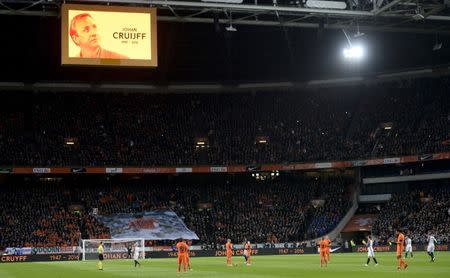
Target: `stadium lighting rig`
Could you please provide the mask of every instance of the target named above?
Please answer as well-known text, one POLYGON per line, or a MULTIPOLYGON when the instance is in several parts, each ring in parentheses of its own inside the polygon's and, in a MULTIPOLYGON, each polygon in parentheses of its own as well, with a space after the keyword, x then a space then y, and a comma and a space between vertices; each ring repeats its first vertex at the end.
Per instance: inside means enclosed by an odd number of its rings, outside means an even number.
POLYGON ((344 48, 343 53, 344 57, 348 59, 354 59, 354 60, 363 58, 364 54, 363 48, 359 45, 353 45, 355 46, 351 46, 348 48, 344 48))
POLYGON ((435 39, 435 43, 432 49, 433 51, 437 51, 441 49, 442 47, 442 40, 441 42, 438 38, 438 34, 436 33, 435 39))
POLYGON ((229 26, 225 27, 226 31, 231 32, 236 32, 237 30, 232 24, 232 12, 230 9, 229 16, 229 26))
POLYGON ((412 17, 414 20, 419 21, 424 20, 425 18, 423 8, 419 6, 418 5, 415 11, 415 13, 412 17))
POLYGON ((76 1, 54 0, 0 0, 0 14, 38 16, 61 16, 61 6, 66 2, 75 2, 79 4, 110 6, 152 7, 158 9, 158 21, 184 23, 227 24, 229 20, 228 11, 233 12, 234 20, 233 25, 229 24, 229 31, 234 31, 238 25, 265 26, 278 26, 304 28, 330 29, 337 30, 352 28, 354 19, 359 20, 363 31, 399 32, 433 34, 437 31, 444 35, 450 34, 450 4, 448 0, 440 1, 412 0, 380 0, 368 1, 373 5, 355 5, 343 0, 304 0, 302 5, 291 5, 283 1, 274 5, 268 3, 274 0, 263 3, 256 1, 245 2, 241 0, 202 0, 198 1, 186 0, 82 0, 76 1), (325 25, 320 23, 323 18, 327 19, 325 25))
MULTIPOLYGON (((349 46, 343 49, 343 55, 345 59, 355 61, 361 60, 364 57, 365 53, 363 46, 359 44, 355 44, 350 38, 343 28, 342 30, 347 39, 348 43, 349 46)), ((358 29, 358 33, 354 37, 357 38, 362 36, 365 34, 360 33, 358 29)))

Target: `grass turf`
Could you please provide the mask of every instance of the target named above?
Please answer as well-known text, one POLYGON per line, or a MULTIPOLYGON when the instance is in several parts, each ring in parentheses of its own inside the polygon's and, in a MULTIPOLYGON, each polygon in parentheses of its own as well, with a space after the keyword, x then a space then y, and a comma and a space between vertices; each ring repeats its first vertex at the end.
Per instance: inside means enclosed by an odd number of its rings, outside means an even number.
POLYGON ((409 266, 406 271, 396 271, 396 261, 393 253, 376 253, 379 266, 374 266, 372 261, 368 268, 364 266, 367 258, 365 253, 353 254, 332 254, 331 262, 327 268, 320 269, 318 255, 256 256, 252 257, 252 265, 247 267, 243 263, 243 257, 233 257, 233 263, 239 264, 234 267, 225 267, 225 258, 221 257, 207 258, 191 258, 192 271, 185 274, 176 274, 176 259, 155 259, 141 260, 142 268, 134 268, 133 260, 114 260, 104 261, 104 271, 97 270, 97 261, 75 262, 44 262, 0 264, 0 278, 78 278, 111 277, 148 278, 161 277, 210 277, 214 278, 229 277, 310 277, 319 278, 323 277, 362 278, 406 277, 410 278, 419 277, 441 278, 450 276, 450 252, 438 252, 436 262, 430 263, 429 258, 425 252, 416 252, 414 259, 408 259, 409 266))

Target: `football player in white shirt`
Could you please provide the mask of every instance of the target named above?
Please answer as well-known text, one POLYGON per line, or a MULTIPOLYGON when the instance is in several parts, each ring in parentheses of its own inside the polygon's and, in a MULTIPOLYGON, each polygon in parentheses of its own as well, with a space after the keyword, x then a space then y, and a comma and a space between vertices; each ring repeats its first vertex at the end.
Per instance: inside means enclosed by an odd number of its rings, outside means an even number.
POLYGON ((437 241, 435 237, 430 232, 428 238, 428 242, 427 252, 428 254, 431 258, 431 262, 433 262, 435 261, 435 257, 434 253, 435 249, 435 244, 437 244, 437 241))
POLYGON ((412 245, 412 239, 408 236, 407 236, 405 241, 406 245, 405 252, 405 258, 409 257, 408 256, 408 252, 411 256, 411 258, 413 258, 412 245))
POLYGON ((367 267, 370 262, 371 257, 375 263, 375 267, 376 265, 377 267, 378 263, 375 257, 374 253, 374 249, 373 245, 374 241, 370 235, 368 237, 368 240, 366 244, 368 252, 368 256, 367 263, 366 262, 365 267, 366 265, 367 267))
POLYGON ((133 258, 135 266, 136 268, 138 264, 139 266, 141 266, 138 260, 139 258, 139 248, 137 243, 136 242, 133 246, 133 258))

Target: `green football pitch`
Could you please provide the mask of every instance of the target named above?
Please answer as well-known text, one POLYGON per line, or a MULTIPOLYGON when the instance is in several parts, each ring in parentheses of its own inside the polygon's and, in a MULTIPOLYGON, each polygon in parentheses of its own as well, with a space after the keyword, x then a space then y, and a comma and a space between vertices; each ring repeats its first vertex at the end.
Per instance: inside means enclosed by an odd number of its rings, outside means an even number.
POLYGON ((430 263, 426 252, 415 253, 415 259, 408 259, 409 266, 406 271, 396 271, 396 261, 393 253, 377 253, 379 265, 375 266, 372 262, 368 267, 364 266, 366 259, 365 253, 355 254, 332 254, 331 262, 327 268, 320 269, 318 255, 256 256, 252 257, 252 266, 244 266, 242 257, 233 257, 233 261, 237 266, 225 267, 225 258, 221 257, 207 258, 191 258, 191 263, 193 270, 185 274, 176 274, 176 259, 149 259, 141 261, 142 267, 136 269, 131 260, 116 260, 104 261, 104 271, 97 270, 96 261, 76 262, 45 262, 0 264, 0 278, 76 278, 111 277, 151 278, 156 277, 209 277, 213 278, 232 277, 310 277, 318 278, 323 277, 361 278, 404 277, 411 278, 418 277, 422 278, 427 277, 433 278, 450 277, 450 252, 438 252, 436 262, 430 263))

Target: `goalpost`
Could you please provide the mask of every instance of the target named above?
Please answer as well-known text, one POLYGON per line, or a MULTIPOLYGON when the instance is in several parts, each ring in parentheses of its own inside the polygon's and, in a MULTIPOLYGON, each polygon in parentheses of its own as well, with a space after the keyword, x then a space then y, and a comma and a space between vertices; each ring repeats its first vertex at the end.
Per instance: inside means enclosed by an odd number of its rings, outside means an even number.
MULTIPOLYGON (((82 244, 81 248, 82 254, 82 260, 85 261, 86 259, 86 254, 98 254, 97 248, 99 243, 103 241, 104 253, 123 253, 128 251, 127 247, 131 246, 132 249, 134 245, 137 242, 140 254, 140 258, 145 258, 145 247, 144 242, 146 241, 142 238, 124 238, 122 239, 82 239, 82 244)), ((133 253, 130 255, 133 256, 133 253)))

